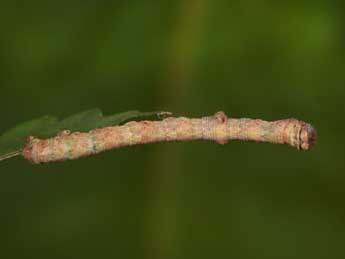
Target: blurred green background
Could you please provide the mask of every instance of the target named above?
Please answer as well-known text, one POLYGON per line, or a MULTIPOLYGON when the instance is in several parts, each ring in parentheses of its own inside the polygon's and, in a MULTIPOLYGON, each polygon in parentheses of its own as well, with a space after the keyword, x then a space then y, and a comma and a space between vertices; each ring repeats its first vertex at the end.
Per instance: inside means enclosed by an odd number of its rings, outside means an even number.
POLYGON ((107 114, 136 109, 144 111, 168 110, 180 115, 201 117, 223 110, 231 117, 249 117, 271 120, 294 117, 310 122, 318 129, 318 145, 310 152, 299 152, 287 146, 236 142, 221 146, 212 142, 166 143, 126 148, 75 161, 35 166, 20 158, 3 161, 0 165, 0 258, 7 258, 308 258, 345 258, 345 170, 344 153, 345 41, 345 6, 343 1, 268 1, 190 0, 168 1, 0 1, 0 133, 20 122, 48 114, 62 117, 98 106, 107 114))

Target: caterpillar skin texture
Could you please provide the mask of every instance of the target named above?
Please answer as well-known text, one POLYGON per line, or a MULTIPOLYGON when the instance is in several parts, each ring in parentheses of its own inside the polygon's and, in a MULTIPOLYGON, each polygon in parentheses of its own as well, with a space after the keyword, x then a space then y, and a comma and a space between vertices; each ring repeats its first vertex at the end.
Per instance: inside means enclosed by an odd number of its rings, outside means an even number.
POLYGON ((200 118, 170 117, 160 121, 135 121, 129 122, 121 126, 108 127, 92 130, 86 133, 63 131, 53 138, 47 139, 39 139, 32 136, 29 137, 26 144, 22 150, 22 155, 28 160, 35 164, 76 159, 109 150, 126 146, 166 141, 187 141, 200 139, 209 140, 213 140, 220 144, 224 144, 231 140, 248 140, 281 144, 287 144, 297 148, 299 150, 308 150, 314 145, 316 138, 316 132, 310 124, 292 118, 270 122, 257 119, 238 119, 228 118, 224 112, 217 112, 214 116, 200 118))

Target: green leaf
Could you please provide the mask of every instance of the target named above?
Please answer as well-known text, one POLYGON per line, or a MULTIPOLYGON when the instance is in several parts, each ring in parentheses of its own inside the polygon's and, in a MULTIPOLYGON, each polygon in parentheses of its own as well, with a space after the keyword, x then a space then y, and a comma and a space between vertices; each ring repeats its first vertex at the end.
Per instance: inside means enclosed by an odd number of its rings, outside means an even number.
POLYGON ((40 138, 48 138, 54 136, 58 133, 63 130, 86 132, 96 128, 119 125, 129 120, 136 118, 140 118, 153 116, 166 115, 164 112, 149 112, 129 111, 104 117, 101 109, 92 109, 68 117, 60 121, 56 118, 51 116, 46 116, 22 123, 9 130, 0 136, 0 161, 10 157, 15 156, 25 143, 27 137, 32 136, 40 138))
POLYGON ((0 157, 8 153, 18 151, 23 145, 27 137, 34 134, 42 129, 46 129, 54 127, 57 123, 57 118, 49 116, 45 116, 40 118, 28 121, 21 124, 15 127, 10 129, 6 132, 0 137, 0 157))

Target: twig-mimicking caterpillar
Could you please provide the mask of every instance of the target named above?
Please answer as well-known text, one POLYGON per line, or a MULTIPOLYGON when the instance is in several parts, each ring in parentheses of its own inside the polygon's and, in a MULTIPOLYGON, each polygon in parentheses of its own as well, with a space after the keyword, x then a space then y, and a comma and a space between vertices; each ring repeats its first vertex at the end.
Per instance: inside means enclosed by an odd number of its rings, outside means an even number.
POLYGON ((249 140, 282 144, 288 144, 300 150, 308 150, 314 145, 316 138, 316 133, 314 129, 310 124, 294 119, 281 120, 270 122, 261 120, 245 119, 237 119, 227 118, 224 112, 218 112, 214 115, 209 117, 197 118, 175 117, 169 117, 161 121, 132 121, 120 126, 107 127, 93 130, 86 133, 63 131, 55 137, 48 139, 41 140, 31 136, 24 147, 21 152, 25 158, 35 164, 76 159, 112 149, 139 144, 142 144, 165 141, 187 141, 199 139, 213 140, 220 144, 224 144, 231 140, 249 140))

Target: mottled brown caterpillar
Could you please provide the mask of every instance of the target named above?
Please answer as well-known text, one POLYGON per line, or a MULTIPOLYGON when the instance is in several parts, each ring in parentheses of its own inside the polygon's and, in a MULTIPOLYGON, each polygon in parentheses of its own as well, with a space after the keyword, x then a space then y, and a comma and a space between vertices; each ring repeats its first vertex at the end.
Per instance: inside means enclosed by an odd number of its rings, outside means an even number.
POLYGON ((107 127, 93 130, 86 133, 65 131, 50 139, 40 139, 30 136, 26 144, 22 150, 23 157, 35 164, 76 159, 120 147, 164 141, 187 141, 200 139, 209 140, 213 140, 220 144, 224 144, 231 140, 250 140, 260 142, 265 142, 283 144, 288 144, 300 150, 308 150, 314 145, 316 138, 316 133, 314 129, 310 124, 294 119, 281 120, 270 122, 257 119, 236 119, 228 118, 224 112, 217 112, 214 116, 200 118, 170 117, 160 121, 132 121, 120 126, 107 127))

